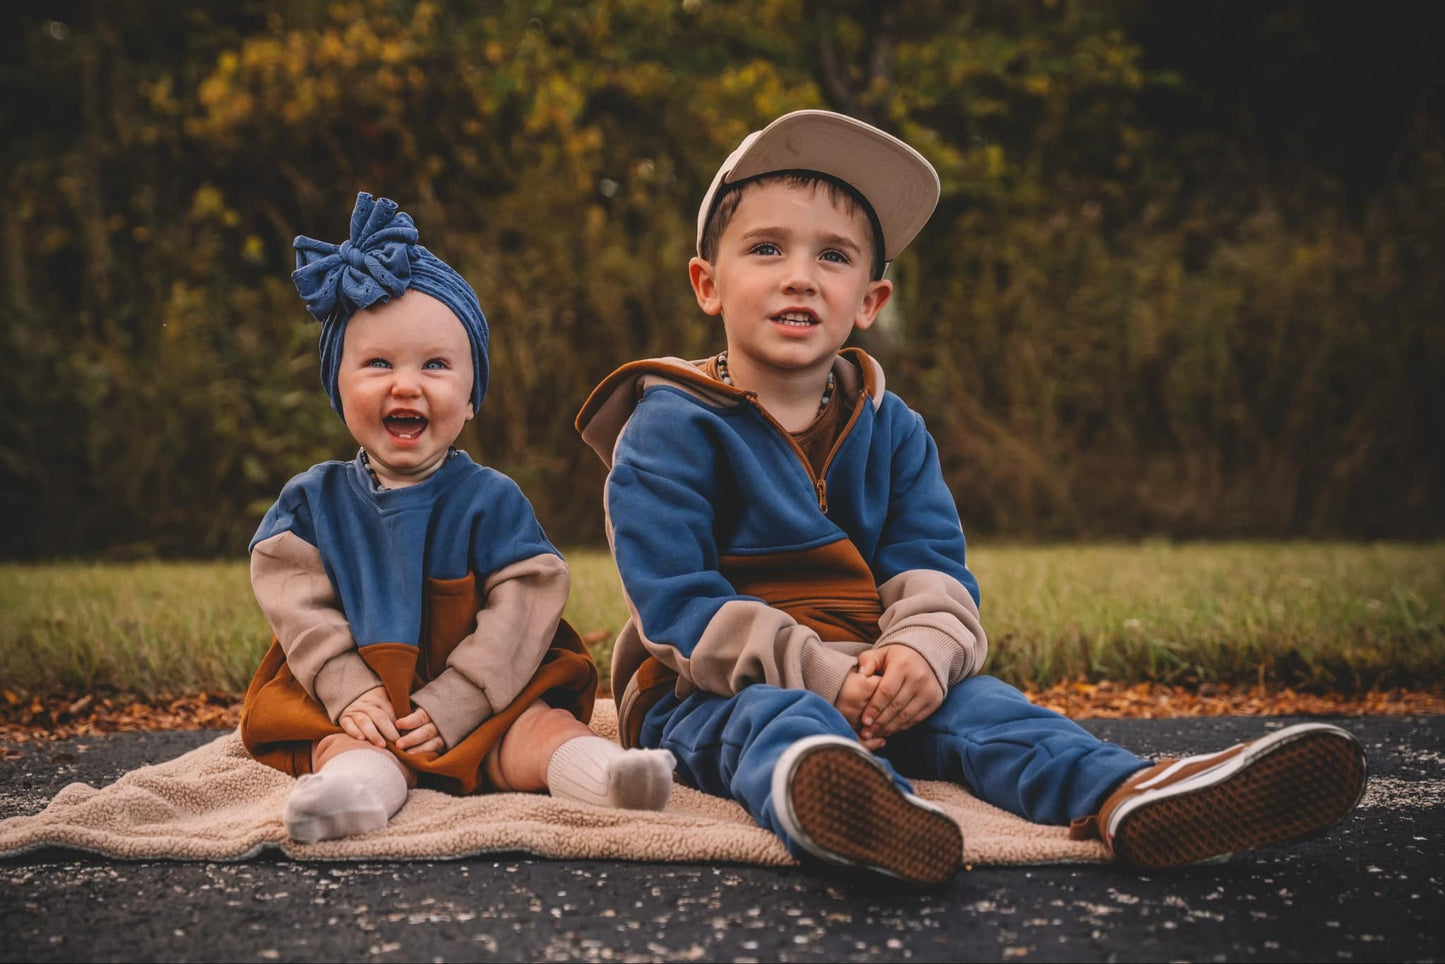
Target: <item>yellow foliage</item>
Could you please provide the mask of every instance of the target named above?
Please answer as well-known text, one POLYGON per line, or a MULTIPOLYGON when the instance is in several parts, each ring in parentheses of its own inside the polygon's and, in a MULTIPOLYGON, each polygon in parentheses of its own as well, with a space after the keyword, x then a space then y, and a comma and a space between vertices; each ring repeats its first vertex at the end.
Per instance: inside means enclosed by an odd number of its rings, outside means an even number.
POLYGON ((190 216, 195 219, 202 219, 220 215, 225 209, 225 201, 224 196, 220 189, 211 184, 204 184, 193 193, 190 216))
POLYGON ((176 336, 182 332, 183 323, 187 318, 204 317, 202 309, 203 293, 179 278, 171 282, 168 301, 163 309, 163 318, 169 336, 176 336))
POLYGON ((397 40, 389 40, 378 43, 378 57, 383 63, 390 64, 400 63, 408 57, 410 52, 409 46, 397 40))
MULTIPOLYGON (((349 67, 354 65, 355 55, 347 43, 335 31, 327 30, 320 37, 316 49, 315 62, 317 67, 322 68, 334 66, 349 67)), ((308 66, 300 57, 292 59, 297 68, 308 66)), ((299 36, 293 35, 293 40, 300 40, 299 36)))
POLYGON ((439 12, 438 4, 425 0, 417 4, 414 10, 410 29, 414 35, 421 37, 429 36, 432 32, 435 20, 439 12))
POLYGON ((584 99, 580 91, 560 75, 552 74, 536 93, 526 124, 527 130, 534 133, 550 128, 565 130, 580 111, 584 104, 584 99))
POLYGON ((1326 253, 1326 245, 1322 243, 1302 243, 1294 246, 1291 255, 1290 262, 1292 267, 1304 269, 1312 268, 1322 262, 1326 253))
POLYGON ((250 233, 244 240, 242 247, 242 257, 253 263, 259 264, 264 261, 265 247, 261 237, 250 233))
POLYGON ((1003 146, 996 144, 988 144, 984 151, 986 162, 987 173, 990 178, 998 178, 1003 174, 1005 162, 1003 146))
POLYGON ((606 230, 606 213, 602 207, 594 204, 589 206, 586 211, 585 222, 585 231, 589 238, 599 238, 606 230))
POLYGON ((173 78, 168 74, 161 77, 152 83, 141 83, 141 91, 153 109, 168 116, 178 116, 182 110, 182 104, 174 97, 173 86, 173 78))

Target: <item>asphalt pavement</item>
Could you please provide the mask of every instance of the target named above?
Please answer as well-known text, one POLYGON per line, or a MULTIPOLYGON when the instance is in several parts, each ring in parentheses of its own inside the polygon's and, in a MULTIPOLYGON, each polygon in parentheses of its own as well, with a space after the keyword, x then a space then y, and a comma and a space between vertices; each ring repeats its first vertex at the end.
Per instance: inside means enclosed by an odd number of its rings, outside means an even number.
MULTIPOLYGON (((1372 781, 1360 810, 1325 838, 1236 856, 1226 862, 1149 874, 1100 865, 969 869, 938 891, 908 892, 788 869, 747 866, 538 860, 521 854, 433 862, 303 863, 272 853, 244 862, 119 861, 70 851, 42 850, 0 861, 0 961, 259 960, 263 961, 640 960, 831 961, 968 960, 1077 961, 1430 961, 1445 958, 1445 716, 1330 719, 1360 736, 1369 757, 1372 781)), ((0 762, 0 818, 38 812, 55 792, 73 780, 103 786, 134 767, 173 758, 220 734, 205 731, 121 734, 18 746, 20 757, 0 762)), ((1083 721, 1094 733, 1148 756, 1213 750, 1299 719, 1209 718, 1205 719, 1083 721)))

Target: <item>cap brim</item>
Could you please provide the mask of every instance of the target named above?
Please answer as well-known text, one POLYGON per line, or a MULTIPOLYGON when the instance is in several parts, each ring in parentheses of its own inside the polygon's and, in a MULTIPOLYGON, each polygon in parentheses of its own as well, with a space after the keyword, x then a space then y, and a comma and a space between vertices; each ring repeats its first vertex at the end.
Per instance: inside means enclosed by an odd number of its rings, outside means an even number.
POLYGON ((858 191, 873 207, 883 233, 885 261, 892 261, 914 238, 932 215, 940 195, 940 181, 934 168, 921 154, 899 139, 854 118, 823 110, 803 110, 786 114, 744 140, 718 171, 699 211, 698 244, 718 191, 723 185, 774 172, 792 170, 816 171, 842 180, 858 191))

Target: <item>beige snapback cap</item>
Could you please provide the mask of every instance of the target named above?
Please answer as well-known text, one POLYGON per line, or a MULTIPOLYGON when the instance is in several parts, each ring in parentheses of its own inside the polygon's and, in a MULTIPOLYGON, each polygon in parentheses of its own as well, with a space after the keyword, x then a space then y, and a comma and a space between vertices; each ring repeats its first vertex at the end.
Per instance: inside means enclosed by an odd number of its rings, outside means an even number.
POLYGON ((873 208, 883 233, 885 262, 892 261, 914 238, 930 217, 940 196, 940 182, 934 166, 908 144, 862 121, 830 111, 807 109, 784 114, 763 129, 749 134, 723 163, 704 196, 698 213, 697 244, 700 255, 702 236, 718 194, 725 185, 769 173, 791 170, 816 171, 844 181, 860 193, 873 208))

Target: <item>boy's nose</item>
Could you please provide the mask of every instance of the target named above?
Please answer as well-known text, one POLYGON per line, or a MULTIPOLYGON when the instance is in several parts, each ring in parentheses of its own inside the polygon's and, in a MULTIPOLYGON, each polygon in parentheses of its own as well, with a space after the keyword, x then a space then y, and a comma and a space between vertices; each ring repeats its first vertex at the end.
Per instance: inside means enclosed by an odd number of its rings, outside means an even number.
POLYGON ((816 283, 814 278, 810 259, 792 259, 787 263, 784 278, 783 289, 786 293, 795 294, 810 294, 816 292, 816 283))

